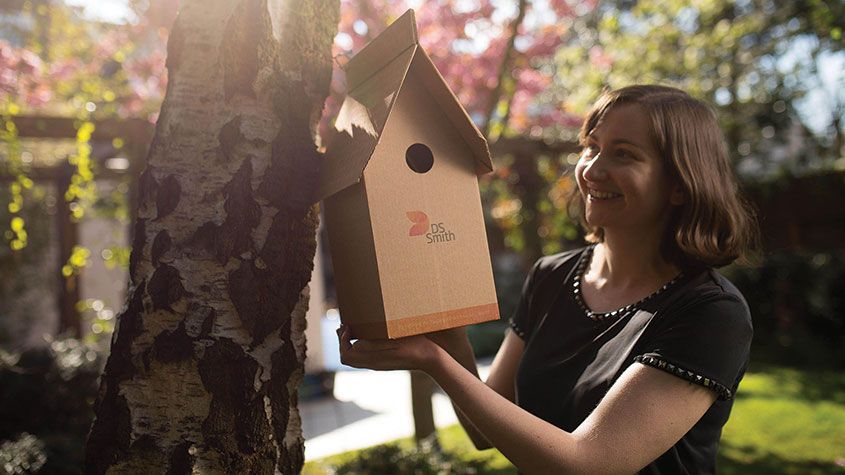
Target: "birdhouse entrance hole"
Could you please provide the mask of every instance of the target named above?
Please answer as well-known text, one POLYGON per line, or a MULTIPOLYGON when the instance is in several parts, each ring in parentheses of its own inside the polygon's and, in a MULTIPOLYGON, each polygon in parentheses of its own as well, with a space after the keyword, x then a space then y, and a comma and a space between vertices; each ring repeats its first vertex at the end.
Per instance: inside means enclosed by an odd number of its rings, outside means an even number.
POLYGON ((415 143, 406 149, 406 162, 413 171, 421 174, 429 171, 433 165, 433 155, 431 149, 426 145, 419 143, 415 143))

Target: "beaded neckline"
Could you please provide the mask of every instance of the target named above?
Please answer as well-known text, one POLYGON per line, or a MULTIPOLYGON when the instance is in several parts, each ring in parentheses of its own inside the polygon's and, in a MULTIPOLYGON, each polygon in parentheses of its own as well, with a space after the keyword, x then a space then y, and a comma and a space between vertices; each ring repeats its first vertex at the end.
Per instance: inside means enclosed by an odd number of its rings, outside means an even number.
POLYGON ((612 311, 601 313, 592 311, 586 304, 583 299, 581 293, 581 280, 591 259, 596 244, 592 244, 581 255, 575 269, 572 287, 573 298, 588 318, 596 322, 601 322, 618 319, 636 313, 645 303, 659 295, 676 284, 683 276, 682 272, 649 295, 636 302, 612 311))

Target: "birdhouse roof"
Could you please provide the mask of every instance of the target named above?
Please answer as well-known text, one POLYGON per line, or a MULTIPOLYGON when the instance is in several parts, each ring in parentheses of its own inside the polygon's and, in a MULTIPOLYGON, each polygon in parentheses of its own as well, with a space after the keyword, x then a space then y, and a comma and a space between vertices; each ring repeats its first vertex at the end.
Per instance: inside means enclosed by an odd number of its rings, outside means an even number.
POLYGON ((319 199, 326 198, 359 181, 378 143, 396 100, 408 74, 414 74, 419 78, 429 94, 471 151, 478 175, 491 172, 493 168, 487 141, 452 92, 426 52, 420 47, 413 9, 408 10, 352 58, 344 68, 348 92, 335 123, 335 135, 328 145, 320 182, 319 199))

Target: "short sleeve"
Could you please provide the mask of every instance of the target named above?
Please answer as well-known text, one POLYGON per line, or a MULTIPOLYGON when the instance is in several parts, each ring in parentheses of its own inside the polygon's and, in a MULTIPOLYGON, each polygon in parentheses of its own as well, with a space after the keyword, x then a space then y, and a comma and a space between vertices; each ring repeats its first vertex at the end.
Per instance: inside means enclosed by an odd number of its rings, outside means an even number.
POLYGON ((527 340, 530 335, 532 330, 531 307, 531 303, 533 299, 534 286, 538 269, 542 260, 538 260, 532 267, 527 276, 523 284, 520 299, 515 311, 509 320, 509 324, 514 333, 523 340, 527 340))
POLYGON ((637 362, 663 370, 696 384, 713 389, 721 400, 732 399, 748 361, 753 331, 748 307, 741 297, 725 292, 702 297, 670 313, 662 315, 654 333, 646 340, 644 351, 635 358, 637 362))

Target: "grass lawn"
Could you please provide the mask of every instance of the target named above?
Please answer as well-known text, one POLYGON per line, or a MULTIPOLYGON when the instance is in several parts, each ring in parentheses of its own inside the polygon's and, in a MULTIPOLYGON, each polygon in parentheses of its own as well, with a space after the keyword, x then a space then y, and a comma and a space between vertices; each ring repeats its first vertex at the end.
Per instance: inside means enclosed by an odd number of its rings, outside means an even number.
POLYGON ((724 429, 720 453, 720 473, 731 474, 816 474, 845 473, 845 375, 834 371, 810 371, 768 366, 748 373, 741 384, 730 420, 724 429))
MULTIPOLYGON (((845 375, 832 371, 812 371, 770 366, 760 366, 749 371, 741 384, 731 417, 723 432, 719 463, 719 474, 820 474, 845 473, 845 375)), ((489 474, 516 474, 516 470, 498 451, 492 450, 481 452, 475 451, 460 426, 452 426, 438 431, 441 444, 445 450, 456 453, 463 459, 482 459, 488 462, 489 474)), ((331 473, 329 467, 357 457, 359 452, 354 451, 307 463, 303 472, 306 475, 325 475, 331 473)), ((408 450, 414 445, 411 439, 396 441, 408 450)))

